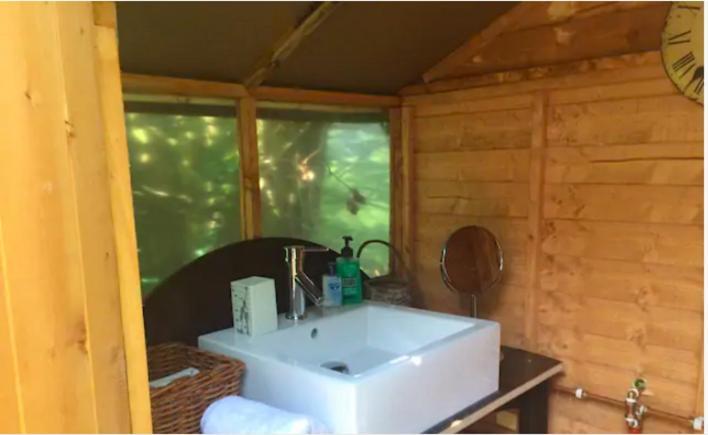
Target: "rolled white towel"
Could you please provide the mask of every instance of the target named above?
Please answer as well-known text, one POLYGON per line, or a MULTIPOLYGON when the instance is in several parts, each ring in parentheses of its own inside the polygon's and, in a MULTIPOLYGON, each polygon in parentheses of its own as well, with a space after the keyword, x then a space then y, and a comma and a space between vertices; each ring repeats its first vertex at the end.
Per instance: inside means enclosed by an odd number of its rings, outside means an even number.
POLYGON ((221 434, 225 433, 238 434, 272 433, 279 434, 302 434, 329 433, 324 425, 310 417, 281 410, 256 401, 249 400, 238 396, 227 396, 212 403, 206 410, 201 420, 201 432, 207 434, 221 434))
POLYGON ((176 380, 185 377, 191 377, 196 375, 200 372, 197 368, 189 367, 182 370, 167 376, 160 378, 154 380, 149 382, 150 387, 154 388, 163 387, 170 384, 176 380))

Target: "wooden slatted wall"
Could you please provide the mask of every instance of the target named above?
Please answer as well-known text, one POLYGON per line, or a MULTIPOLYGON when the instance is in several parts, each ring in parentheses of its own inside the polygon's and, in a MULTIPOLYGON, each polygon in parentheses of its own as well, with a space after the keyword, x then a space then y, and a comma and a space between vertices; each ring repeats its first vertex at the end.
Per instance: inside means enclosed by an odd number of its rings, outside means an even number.
POLYGON ((480 306, 491 318, 508 320, 502 332, 505 343, 520 345, 523 341, 524 287, 527 281, 525 264, 527 259, 525 239, 528 219, 529 159, 531 136, 531 95, 517 96, 429 105, 417 105, 415 112, 415 180, 416 228, 414 240, 415 265, 427 308, 451 310, 461 313, 469 312, 468 306, 458 300, 457 296, 446 290, 441 280, 438 263, 441 248, 452 229, 471 224, 483 225, 497 234, 504 249, 506 273, 504 283, 498 289, 499 293, 494 310, 485 310, 489 301, 484 297, 480 306))
MULTIPOLYGON (((477 88, 405 97, 404 104, 416 114, 410 128, 414 146, 414 261, 426 308, 464 314, 468 308, 442 284, 437 264, 443 242, 455 228, 476 223, 495 232, 505 252, 507 271, 495 295, 483 297, 482 316, 501 322, 503 343, 531 349, 564 360, 566 373, 558 382, 567 387, 582 386, 592 392, 621 400, 634 376, 646 377, 654 396, 647 398, 648 406, 683 415, 702 415, 703 245, 703 108, 678 94, 665 75, 657 52, 598 60, 599 70, 477 88)), ((551 429, 562 432, 589 431, 623 431, 622 409, 553 395, 551 429)), ((647 421, 649 431, 689 431, 688 427, 671 425, 656 418, 647 421)))
POLYGON ((124 174, 116 170, 121 166, 127 173, 127 154, 121 155, 123 116, 120 95, 115 29, 97 18, 107 18, 105 5, 85 3, 11 3, 0 3, 0 72, 0 107, 5 108, 0 119, 0 307, 0 432, 103 432, 114 433, 150 431, 150 414, 139 289, 131 279, 138 277, 136 251, 127 247, 132 236, 132 210, 128 220, 119 217, 131 203, 117 205, 124 196, 115 195, 124 174), (110 128, 118 118, 120 130, 110 128), (132 298, 138 305, 125 303, 132 298))

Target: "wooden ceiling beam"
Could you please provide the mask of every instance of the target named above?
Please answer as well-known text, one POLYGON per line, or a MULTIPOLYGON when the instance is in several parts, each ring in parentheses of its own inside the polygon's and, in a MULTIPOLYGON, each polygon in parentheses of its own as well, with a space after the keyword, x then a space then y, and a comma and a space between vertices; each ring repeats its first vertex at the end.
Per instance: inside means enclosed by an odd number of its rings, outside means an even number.
POLYGON ((245 87, 241 84, 198 80, 159 76, 125 73, 121 73, 123 92, 128 93, 155 94, 185 96, 185 97, 222 98, 243 98, 249 95, 245 87))
POLYGON ((338 6, 338 2, 327 1, 321 3, 298 25, 285 34, 275 45, 255 66, 250 74, 248 74, 243 82, 247 88, 251 89, 256 87, 263 83, 270 73, 282 63, 296 48, 303 40, 325 21, 325 20, 335 9, 338 6))
POLYGON ((171 95, 188 97, 240 99, 250 97, 260 101, 266 101, 290 103, 352 107, 379 108, 386 108, 397 107, 401 105, 401 98, 397 96, 314 90, 291 88, 260 86, 249 90, 241 84, 176 78, 170 77, 123 73, 121 74, 124 93, 171 95))
POLYGON ((401 105, 401 98, 397 96, 364 94, 341 92, 310 90, 293 88, 271 87, 261 86, 249 91, 255 100, 307 104, 332 105, 355 107, 379 107, 384 108, 397 107, 401 105))
POLYGON ((413 96, 500 85, 519 84, 523 82, 548 79, 553 79, 580 74, 600 73, 604 71, 621 70, 627 70, 645 67, 647 77, 641 77, 645 79, 662 77, 661 60, 661 55, 659 51, 649 51, 647 52, 626 54, 617 56, 611 56, 526 68, 453 78, 437 80, 430 83, 425 83, 406 86, 399 91, 399 95, 404 98, 413 96))

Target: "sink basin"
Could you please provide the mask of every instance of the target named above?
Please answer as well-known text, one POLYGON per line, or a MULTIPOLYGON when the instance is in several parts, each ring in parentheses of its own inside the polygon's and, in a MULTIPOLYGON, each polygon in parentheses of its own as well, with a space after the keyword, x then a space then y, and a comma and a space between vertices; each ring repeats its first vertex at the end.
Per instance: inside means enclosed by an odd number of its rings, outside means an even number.
POLYGON ((241 359, 247 366, 242 391, 242 396, 286 410, 309 415, 318 419, 336 433, 373 433, 420 432, 498 390, 500 330, 496 322, 369 302, 355 306, 308 310, 308 319, 295 322, 280 316, 278 330, 253 338, 238 334, 232 328, 204 335, 199 338, 199 348, 241 359))

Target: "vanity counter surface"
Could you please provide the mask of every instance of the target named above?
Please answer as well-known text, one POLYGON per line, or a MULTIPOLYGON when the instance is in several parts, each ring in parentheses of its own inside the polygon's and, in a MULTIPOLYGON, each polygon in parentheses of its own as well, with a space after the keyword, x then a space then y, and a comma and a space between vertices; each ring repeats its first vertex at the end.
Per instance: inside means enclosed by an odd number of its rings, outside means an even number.
MULTIPOLYGON (((524 409, 524 405, 529 402, 533 405, 541 407, 540 412, 547 412, 547 391, 546 384, 549 379, 563 371, 562 362, 542 355, 510 347, 502 346, 503 359, 500 363, 499 390, 426 430, 425 433, 458 433, 487 415, 508 405, 513 401, 517 401, 523 417, 524 412, 533 412, 538 413, 539 409, 524 409), (523 400, 527 396, 532 400, 523 400)), ((531 432, 545 433, 545 429, 537 425, 545 426, 546 418, 542 415, 540 419, 533 419, 531 427, 521 427, 527 421, 520 422, 520 433, 531 432)))

